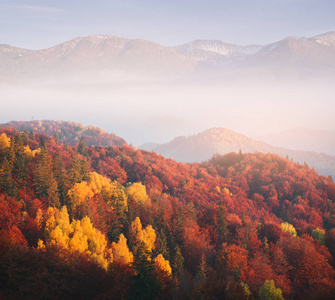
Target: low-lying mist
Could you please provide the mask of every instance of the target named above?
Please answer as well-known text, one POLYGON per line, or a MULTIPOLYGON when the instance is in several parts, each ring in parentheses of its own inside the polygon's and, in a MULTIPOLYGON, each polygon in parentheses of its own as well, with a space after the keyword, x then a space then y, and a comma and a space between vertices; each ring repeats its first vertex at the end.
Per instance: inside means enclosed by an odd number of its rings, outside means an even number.
POLYGON ((205 76, 195 79, 167 78, 151 76, 129 76, 123 73, 115 73, 102 76, 73 77, 67 79, 41 80, 28 83, 4 84, 0 85, 0 99, 1 107, 0 122, 4 123, 13 120, 62 120, 79 122, 85 125, 93 125, 120 136, 133 145, 140 145, 147 142, 163 143, 181 135, 190 135, 212 127, 225 127, 253 137, 297 127, 304 127, 331 130, 335 130, 335 121, 333 115, 335 108, 335 87, 328 81, 285 81, 244 79, 240 80, 223 78, 215 80, 205 76))

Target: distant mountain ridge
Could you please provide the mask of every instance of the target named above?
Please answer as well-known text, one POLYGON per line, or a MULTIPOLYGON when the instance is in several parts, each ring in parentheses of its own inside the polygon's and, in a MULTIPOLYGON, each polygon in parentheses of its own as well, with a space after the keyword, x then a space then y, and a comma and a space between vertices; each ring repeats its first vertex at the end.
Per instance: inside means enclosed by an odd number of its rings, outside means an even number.
POLYGON ((198 40, 176 47, 176 51, 199 62, 214 65, 229 66, 228 71, 252 72, 254 74, 278 77, 286 76, 301 77, 303 78, 324 75, 335 76, 335 31, 334 31, 308 38, 289 37, 279 41, 266 45, 252 45, 242 46, 225 43, 221 41, 203 40, 198 40))
POLYGON ((29 76, 42 77, 46 75, 53 76, 70 72, 72 74, 90 72, 97 72, 105 70, 119 70, 147 72, 183 72, 191 70, 195 67, 196 63, 190 59, 178 53, 172 49, 152 42, 138 39, 128 39, 106 35, 98 35, 96 36, 78 37, 47 49, 39 50, 30 50, 22 49, 6 45, 0 45, 0 66, 7 66, 7 70, 0 71, 0 76, 11 79, 22 78, 29 76))
POLYGON ((167 47, 149 41, 138 39, 129 39, 106 35, 78 37, 47 49, 39 50, 28 50, 6 45, 0 45, 0 78, 5 82, 18 81, 22 79, 53 77, 86 73, 92 74, 103 71, 124 71, 132 73, 183 75, 193 73, 199 70, 201 75, 204 66, 216 66, 223 72, 236 72, 240 76, 250 73, 260 75, 286 78, 291 76, 301 78, 317 76, 335 76, 335 31, 309 38, 288 38, 266 45, 249 45, 243 46, 226 43, 218 40, 197 40, 181 45, 173 47, 167 47))
POLYGON ((314 167, 316 171, 323 175, 327 176, 331 175, 335 179, 335 156, 331 156, 326 154, 309 151, 290 150, 280 147, 270 145, 250 138, 228 129, 222 128, 212 128, 193 136, 185 137, 178 137, 168 143, 160 145, 151 150, 167 158, 171 158, 180 162, 189 163, 200 162, 208 160, 215 154, 226 154, 232 152, 238 152, 249 153, 260 152, 278 154, 284 157, 288 157, 302 164, 306 162, 311 168, 314 167))

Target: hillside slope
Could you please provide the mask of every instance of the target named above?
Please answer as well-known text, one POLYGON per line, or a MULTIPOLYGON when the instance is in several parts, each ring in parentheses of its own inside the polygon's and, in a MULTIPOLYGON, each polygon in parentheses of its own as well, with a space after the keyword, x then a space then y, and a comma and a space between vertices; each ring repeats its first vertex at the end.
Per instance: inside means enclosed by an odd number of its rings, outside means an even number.
POLYGON ((192 163, 205 161, 209 159, 215 154, 226 154, 230 152, 236 152, 251 153, 258 152, 278 154, 284 157, 288 157, 302 164, 306 162, 311 167, 313 167, 322 175, 335 177, 335 157, 326 154, 309 151, 291 150, 280 147, 274 146, 249 138, 243 135, 228 129, 220 128, 212 128, 193 136, 176 138, 170 142, 156 147, 152 150, 159 154, 176 160, 182 162, 192 163))
POLYGON ((85 127, 79 123, 63 121, 55 121, 47 120, 39 121, 14 121, 4 124, 0 124, 0 127, 10 127, 15 129, 19 131, 19 132, 28 131, 28 132, 32 131, 38 134, 44 134, 50 137, 54 137, 56 133, 57 134, 59 141, 64 144, 69 144, 70 146, 77 145, 82 137, 84 137, 88 146, 120 146, 126 143, 125 140, 115 134, 110 134, 104 131, 99 128, 93 126, 89 126, 85 127))

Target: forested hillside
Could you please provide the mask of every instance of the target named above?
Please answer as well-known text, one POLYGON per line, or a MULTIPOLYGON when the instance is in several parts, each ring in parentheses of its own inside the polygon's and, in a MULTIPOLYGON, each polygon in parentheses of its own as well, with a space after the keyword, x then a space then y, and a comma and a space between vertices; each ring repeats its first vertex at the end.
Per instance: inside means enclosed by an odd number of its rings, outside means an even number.
POLYGON ((204 163, 182 164, 150 152, 138 150, 126 144, 110 147, 88 147, 86 137, 68 145, 37 132, 19 131, 9 127, 0 127, 0 299, 250 299, 333 299, 335 294, 335 185, 330 178, 321 176, 306 166, 294 163, 277 155, 232 153, 222 156, 218 155, 204 163))
POLYGON ((126 143, 125 140, 119 137, 115 134, 110 134, 97 127, 91 126, 84 127, 82 124, 73 122, 65 121, 56 121, 48 120, 40 121, 36 120, 34 121, 14 121, 0 125, 6 127, 11 127, 19 131, 33 131, 34 133, 46 135, 50 137, 53 137, 61 143, 65 144, 67 143, 71 146, 78 144, 81 138, 84 137, 87 145, 90 146, 120 146, 126 143))

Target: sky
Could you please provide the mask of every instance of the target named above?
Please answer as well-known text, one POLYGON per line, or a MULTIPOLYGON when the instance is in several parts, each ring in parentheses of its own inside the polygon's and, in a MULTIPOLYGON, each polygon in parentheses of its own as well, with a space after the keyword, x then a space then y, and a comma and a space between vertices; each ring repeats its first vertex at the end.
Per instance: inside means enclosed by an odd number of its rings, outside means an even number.
POLYGON ((170 0, 166 1, 150 0, 39 0, 32 1, 14 0, 0 0, 0 44, 9 44, 13 46, 30 49, 40 49, 47 48, 79 36, 105 34, 129 38, 139 38, 149 40, 167 46, 173 46, 197 39, 216 39, 231 43, 244 45, 249 44, 267 44, 284 38, 288 36, 307 37, 330 31, 335 30, 335 0, 195 0, 191 1, 181 0, 170 0))

